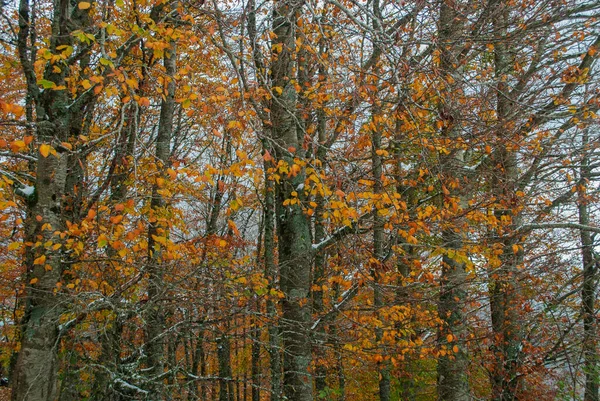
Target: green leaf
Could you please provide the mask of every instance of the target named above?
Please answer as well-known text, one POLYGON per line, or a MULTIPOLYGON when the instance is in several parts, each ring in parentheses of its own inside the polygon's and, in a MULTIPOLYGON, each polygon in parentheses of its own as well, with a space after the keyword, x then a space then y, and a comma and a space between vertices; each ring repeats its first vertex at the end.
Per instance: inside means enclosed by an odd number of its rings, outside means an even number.
POLYGON ((103 57, 101 57, 99 61, 101 65, 107 66, 111 66, 109 67, 114 68, 114 65, 112 61, 103 57))
POLYGON ((43 89, 48 89, 53 88, 57 85, 53 82, 48 80, 42 79, 37 81, 37 83, 43 87, 43 89))

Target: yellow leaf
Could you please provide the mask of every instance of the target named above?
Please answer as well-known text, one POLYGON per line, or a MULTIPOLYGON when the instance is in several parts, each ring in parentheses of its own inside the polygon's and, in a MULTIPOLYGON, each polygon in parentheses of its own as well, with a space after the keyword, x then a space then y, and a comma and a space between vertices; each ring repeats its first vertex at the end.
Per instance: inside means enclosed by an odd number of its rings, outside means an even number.
POLYGON ((98 238, 98 245, 101 249, 102 248, 108 245, 108 241, 107 237, 103 234, 101 234, 98 238))
POLYGON ((448 342, 452 342, 454 338, 455 337, 451 334, 448 334, 447 336, 447 340, 448 342))
POLYGON ((230 206, 231 210, 236 211, 241 207, 243 206, 242 202, 241 201, 237 199, 233 199, 230 203, 230 206))
POLYGON ((91 6, 92 5, 88 2, 81 2, 78 4, 78 8, 82 10, 85 10, 90 8, 91 6))
POLYGON ((453 349, 452 349, 454 353, 458 353, 459 351, 459 350, 458 346, 454 345, 453 349))
POLYGON ((40 265, 44 264, 46 260, 46 256, 45 255, 41 255, 41 256, 35 259, 33 263, 35 265, 40 265))
POLYGON ((38 282, 38 278, 34 278, 30 280, 30 284, 34 284, 38 282))
POLYGON ((51 149, 50 145, 46 144, 42 144, 39 149, 40 153, 43 157, 48 157, 49 154, 51 149))

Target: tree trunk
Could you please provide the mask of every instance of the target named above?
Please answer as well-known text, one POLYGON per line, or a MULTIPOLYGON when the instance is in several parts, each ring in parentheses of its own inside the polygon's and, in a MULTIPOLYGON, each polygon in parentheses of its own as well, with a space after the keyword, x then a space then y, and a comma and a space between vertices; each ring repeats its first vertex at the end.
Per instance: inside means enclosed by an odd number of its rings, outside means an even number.
MULTIPOLYGON (((260 401, 261 372, 260 355, 260 329, 256 317, 252 318, 253 325, 251 333, 252 346, 251 351, 251 381, 252 385, 251 390, 251 401, 260 401)), ((258 301, 257 302, 256 314, 260 312, 258 301)))
MULTIPOLYGON (((296 160, 303 159, 295 118, 297 101, 296 91, 292 82, 293 74, 293 62, 292 55, 295 50, 295 22, 302 3, 289 0, 275 1, 273 12, 273 31, 275 35, 271 48, 274 59, 271 66, 273 93, 271 116, 273 138, 276 144, 276 155, 278 160, 287 164, 291 172, 281 174, 281 180, 276 185, 276 216, 278 236, 280 279, 281 287, 284 297, 281 302, 282 306, 282 328, 284 372, 283 389, 284 396, 290 401, 312 401, 312 379, 308 370, 311 360, 311 352, 309 333, 311 318, 309 301, 311 262, 311 243, 310 224, 299 203, 292 204, 285 203, 304 181, 304 166, 294 164, 296 160)), ((302 198, 303 194, 299 192, 298 197, 302 198)))
MULTIPOLYGON (((385 305, 384 294, 381 286, 382 276, 384 270, 380 264, 383 263, 384 255, 384 223, 383 218, 379 213, 375 213, 373 227, 373 256, 377 262, 371 269, 371 274, 373 278, 374 306, 376 315, 381 316, 380 311, 385 305)), ((382 341, 383 337, 383 329, 380 327, 375 327, 375 340, 378 347, 377 352, 381 352, 383 359, 378 365, 377 369, 379 374, 379 397, 380 401, 390 401, 390 369, 385 345, 382 341)), ((375 199, 380 199, 383 193, 382 176, 383 172, 381 156, 379 154, 381 147, 381 133, 378 126, 373 131, 371 136, 372 146, 371 156, 373 169, 374 190, 375 199)), ((377 116, 374 114, 373 119, 377 116)))
POLYGON ((491 243, 503 251, 491 272, 490 293, 490 304, 493 333, 497 343, 494 347, 496 352, 495 362, 492 372, 492 399, 499 401, 512 401, 517 399, 521 348, 521 329, 519 325, 519 309, 520 291, 516 282, 518 265, 522 263, 523 251, 519 247, 520 238, 515 233, 522 219, 518 206, 517 188, 518 170, 516 151, 508 148, 512 139, 506 136, 513 132, 505 126, 509 124, 510 102, 507 96, 510 90, 505 78, 512 66, 507 49, 506 31, 508 20, 508 7, 500 0, 496 5, 494 21, 496 40, 494 49, 495 75, 497 82, 497 116, 498 120, 497 135, 498 144, 492 155, 492 165, 494 169, 492 181, 492 192, 497 201, 495 216, 498 222, 508 222, 507 226, 496 232, 491 243))
POLYGON ((163 396, 162 375, 164 371, 164 357, 165 347, 164 332, 165 318, 161 299, 164 289, 161 245, 156 241, 156 237, 168 237, 167 227, 160 223, 160 216, 168 205, 161 194, 158 178, 164 179, 169 162, 171 152, 170 147, 172 136, 175 105, 176 44, 170 41, 170 47, 165 51, 164 64, 167 82, 165 89, 165 95, 161 105, 155 154, 158 162, 158 170, 157 183, 153 187, 151 203, 151 221, 148 234, 148 262, 147 271, 149 276, 148 287, 148 300, 146 314, 146 338, 147 374, 149 382, 149 392, 151 400, 161 400, 163 396))
POLYGON ((231 364, 230 338, 226 333, 221 333, 220 337, 217 340, 217 353, 219 372, 219 401, 234 401, 233 382, 231 364))
MULTIPOLYGON (((25 312, 20 324, 21 334, 21 350, 17 356, 12 379, 12 400, 17 401, 39 401, 54 400, 57 396, 57 354, 60 338, 59 322, 64 306, 60 293, 56 293, 56 285, 62 278, 63 268, 70 257, 61 249, 55 251, 38 247, 25 246, 26 279, 25 312)), ((60 244, 62 239, 52 233, 65 230, 65 220, 77 222, 82 197, 80 181, 82 177, 78 157, 60 150, 45 157, 38 151, 34 193, 27 200, 28 207, 25 225, 25 239, 32 243, 39 241, 60 244)), ((20 60, 27 82, 28 97, 35 98, 37 143, 51 146, 57 143, 66 142, 80 134, 86 106, 90 104, 91 98, 82 99, 75 107, 68 108, 72 101, 69 91, 55 90, 40 91, 31 60, 31 49, 28 44, 30 24, 30 10, 28 0, 21 0, 19 6, 19 30, 17 46, 20 60)), ((68 14, 69 7, 66 1, 57 1, 52 12, 52 26, 53 34, 49 46, 51 53, 58 53, 57 48, 64 45, 72 45, 71 30, 80 28, 87 19, 87 12, 80 10, 68 14)), ((47 68, 44 73, 44 79, 52 82, 57 86, 65 85, 69 68, 55 69, 47 68)))
MULTIPOLYGON (((327 385, 326 350, 325 346, 326 338, 326 325, 323 324, 318 326, 314 335, 315 389, 317 397, 323 398, 327 385)), ((316 289, 312 292, 313 314, 317 317, 324 312, 324 298, 322 286, 324 285, 325 274, 325 270, 327 262, 327 251, 324 249, 317 252, 315 256, 313 278, 313 285, 316 289)), ((326 117, 325 112, 321 106, 317 111, 317 124, 318 146, 316 154, 319 163, 316 169, 317 173, 321 172, 325 165, 326 151, 325 145, 326 139, 326 117)), ((318 193, 316 197, 314 239, 314 243, 319 243, 326 238, 326 231, 324 214, 325 212, 325 200, 322 194, 318 193)), ((322 64, 319 69, 319 81, 325 80, 326 69, 322 64)), ((321 45, 320 54, 324 53, 321 45)))
MULTIPOLYGON (((597 288, 597 262, 594 257, 593 250, 594 242, 590 232, 585 230, 580 230, 580 235, 583 271, 582 303, 584 330, 583 347, 584 363, 585 385, 584 401, 599 401, 599 393, 600 373, 598 367, 599 358, 597 347, 597 321, 595 308, 597 288)), ((586 190, 591 178, 591 170, 589 165, 588 134, 585 130, 583 142, 583 157, 580 170, 580 184, 578 188, 578 203, 579 223, 586 226, 590 225, 590 219, 588 207, 589 201, 586 197, 586 190)))
MULTIPOLYGON (((437 366, 438 380, 438 400, 457 401, 469 400, 468 369, 468 361, 465 345, 457 342, 464 340, 465 328, 463 304, 466 297, 465 284, 466 277, 465 263, 459 256, 463 249, 462 233, 466 225, 463 217, 454 217, 454 226, 443 230, 442 239, 445 250, 442 260, 442 274, 440 280, 440 292, 438 306, 438 314, 444 323, 438 334, 438 344, 442 347, 437 366)), ((439 28, 439 44, 441 48, 440 71, 445 87, 445 95, 442 101, 440 114, 443 118, 442 139, 447 141, 450 154, 440 156, 440 180, 442 197, 440 207, 445 207, 444 203, 449 202, 464 204, 468 194, 463 185, 463 150, 458 147, 452 149, 461 133, 460 128, 459 103, 460 89, 459 63, 458 56, 461 50, 460 39, 463 33, 463 23, 457 3, 442 2, 440 7, 439 28)))

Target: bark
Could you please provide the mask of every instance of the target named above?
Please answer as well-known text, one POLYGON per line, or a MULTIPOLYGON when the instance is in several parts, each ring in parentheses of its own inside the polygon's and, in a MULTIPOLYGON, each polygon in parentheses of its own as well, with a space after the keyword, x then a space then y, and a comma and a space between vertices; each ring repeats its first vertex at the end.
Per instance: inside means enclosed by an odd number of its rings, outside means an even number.
MULTIPOLYGON (((597 321, 595 304, 597 295, 597 264, 593 251, 594 242, 590 231, 580 230, 580 237, 584 280, 581 294, 584 329, 583 348, 585 383, 584 401, 599 401, 599 393, 600 373, 598 367, 599 358, 597 346, 597 321)), ((579 224, 587 226, 590 224, 590 217, 586 195, 587 186, 590 181, 591 172, 587 147, 588 143, 588 135, 586 130, 583 141, 584 154, 580 170, 580 180, 582 184, 578 186, 578 204, 579 224)))
MULTIPOLYGON (((325 393, 327 385, 327 369, 325 364, 326 352, 325 346, 326 338, 326 334, 325 325, 319 325, 315 333, 314 357, 315 363, 315 388, 316 394, 319 398, 325 393)), ((322 287, 324 283, 327 260, 327 251, 324 249, 318 251, 315 256, 313 279, 313 285, 317 288, 312 292, 313 308, 313 314, 318 318, 324 311, 324 303, 322 287)), ((317 110, 317 125, 318 147, 316 154, 319 163, 316 171, 321 172, 325 165, 326 161, 326 149, 324 145, 326 141, 326 117, 325 112, 322 107, 317 110)), ((317 194, 316 198, 314 238, 314 243, 319 243, 326 239, 326 231, 324 214, 325 212, 325 200, 322 194, 317 194)), ((324 81, 326 72, 326 67, 320 64, 319 71, 319 81, 324 81)), ((324 53, 322 43, 320 49, 321 56, 324 53)))
MULTIPOLYGON (((253 317, 253 325, 251 333, 252 346, 251 351, 251 379, 252 384, 251 393, 251 401, 260 401, 261 372, 260 359, 260 330, 256 317, 253 317)), ((257 303, 257 309, 256 313, 259 313, 258 302, 257 303)))
MULTIPOLYGON (((54 400, 57 396, 57 354, 60 338, 59 322, 64 306, 60 293, 55 292, 57 282, 61 281, 65 263, 70 258, 61 250, 53 251, 26 246, 25 257, 26 274, 25 313, 20 323, 21 339, 21 350, 17 356, 12 379, 12 399, 16 401, 31 400, 54 400), (34 264, 34 260, 40 257, 46 257, 44 264, 34 264)), ((72 166, 78 155, 71 156, 61 150, 44 158, 38 151, 34 194, 27 201, 27 218, 25 224, 25 237, 28 242, 49 241, 56 244, 63 241, 52 232, 64 230, 66 219, 76 223, 83 193, 76 191, 82 178, 81 170, 72 166), (41 230, 48 223, 53 229, 41 230)), ((80 133, 82 120, 89 102, 80 102, 76 107, 68 108, 72 100, 68 91, 39 91, 32 62, 34 49, 27 43, 30 36, 30 9, 28 0, 21 0, 19 6, 19 30, 17 48, 27 84, 28 97, 34 100, 37 122, 35 134, 38 144, 54 144, 67 141, 80 133)), ((86 19, 87 13, 80 10, 74 11, 69 15, 68 1, 56 1, 52 14, 52 36, 49 47, 52 52, 57 52, 57 47, 72 44, 71 31, 80 27, 86 19)), ((54 71, 50 65, 43 74, 45 79, 58 85, 65 85, 69 67, 54 71)))
MULTIPOLYGON (((308 370, 311 360, 311 352, 309 333, 311 319, 310 308, 311 237, 309 220, 302 210, 299 204, 284 205, 284 200, 292 198, 292 194, 300 184, 304 184, 304 169, 301 165, 297 174, 282 174, 280 182, 276 184, 276 215, 278 238, 280 278, 280 284, 284 297, 281 302, 282 308, 282 334, 284 354, 283 361, 284 367, 283 394, 290 401, 312 401, 312 379, 308 370)), ((293 71, 292 55, 295 47, 295 22, 301 7, 301 2, 285 0, 275 2, 273 12, 273 32, 276 36, 272 43, 273 61, 271 65, 273 96, 271 111, 271 121, 277 159, 286 162, 291 169, 294 164, 294 158, 302 159, 303 155, 297 134, 296 113, 297 99, 295 87, 292 83, 293 71)))
MULTIPOLYGON (((271 160, 264 160, 263 166, 264 170, 265 188, 263 215, 264 227, 264 271, 268 284, 268 290, 277 289, 277 269, 275 261, 275 205, 276 191, 274 182, 269 170, 276 166, 271 160)), ((282 344, 277 305, 270 295, 266 301, 266 310, 268 321, 268 351, 270 362, 270 376, 271 392, 270 397, 271 401, 280 401, 282 394, 282 344)), ((262 55, 257 43, 256 5, 254 0, 248 0, 248 24, 247 29, 252 49, 252 58, 260 85, 266 88, 267 84, 263 78, 266 70, 262 55)), ((264 123, 268 118, 263 109, 271 107, 268 102, 254 102, 254 108, 263 121, 264 136, 262 143, 265 154, 275 155, 275 151, 272 143, 273 139, 273 133, 270 124, 264 123)))
MULTIPOLYGON (((405 156, 402 144, 404 133, 402 129, 403 122, 401 116, 405 111, 403 104, 405 100, 401 95, 398 100, 398 106, 396 110, 396 125, 392 148, 395 161, 395 169, 396 191, 406 203, 410 220, 417 219, 416 210, 418 206, 417 188, 407 184, 403 164, 405 156)), ((396 247, 397 259, 396 263, 397 277, 395 299, 396 305, 404 305, 411 308, 411 292, 407 287, 410 282, 411 273, 415 267, 415 261, 419 260, 418 246, 407 242, 402 237, 398 235, 396 247)), ((406 354, 398 374, 400 401, 410 401, 414 400, 415 386, 411 371, 409 370, 411 355, 406 354)), ((415 229, 405 224, 402 228, 413 235, 417 233, 415 229)), ((405 321, 398 321, 395 326, 399 333, 405 324, 405 321)), ((413 315, 409 319, 414 320, 413 315)))
MULTIPOLYGON (((373 278, 374 304, 376 315, 379 315, 380 309, 385 306, 384 294, 381 285, 383 269, 381 264, 384 258, 384 223, 383 218, 379 213, 375 213, 373 227, 373 256, 377 262, 371 269, 371 273, 373 278)), ((382 343, 383 331, 382 327, 375 327, 375 340, 378 347, 378 352, 383 353, 384 360, 378 363, 377 369, 379 374, 379 397, 380 401, 390 401, 390 370, 389 363, 386 359, 386 355, 385 344, 382 343)), ((382 159, 378 152, 381 148, 381 132, 376 128, 372 133, 372 150, 371 155, 373 170, 373 179, 375 184, 373 189, 376 199, 380 199, 383 194, 382 176, 383 172, 382 163, 382 159)))
MULTIPOLYGON (((456 343, 465 337, 466 325, 464 321, 463 303, 466 297, 465 284, 466 277, 465 262, 459 259, 458 255, 463 249, 462 231, 466 225, 463 217, 454 217, 454 227, 443 230, 442 240, 445 251, 442 260, 442 274, 440 280, 440 292, 438 304, 438 314, 444 323, 438 334, 438 343, 446 353, 438 358, 437 372, 438 376, 438 400, 457 401, 469 400, 468 361, 464 343, 456 343), (454 345, 458 346, 458 352, 453 351, 454 345)), ((441 2, 439 25, 439 42, 441 47, 440 70, 445 86, 445 96, 442 102, 440 113, 443 120, 442 139, 447 140, 450 154, 440 156, 440 178, 443 196, 440 203, 443 209, 445 201, 465 203, 469 193, 462 187, 462 168, 464 164, 463 155, 464 151, 458 147, 451 149, 461 133, 460 128, 459 103, 456 97, 460 96, 460 64, 458 59, 461 49, 460 39, 464 29, 457 3, 441 2)))
POLYGON ((111 374, 119 375, 120 362, 121 338, 123 331, 123 323, 120 316, 114 316, 112 323, 105 330, 101 338, 101 356, 100 361, 104 366, 96 372, 94 379, 92 393, 92 399, 111 401, 117 401, 121 400, 121 394, 112 386, 111 374))
MULTIPOLYGON (((198 330, 198 334, 196 338, 196 344, 193 357, 192 358, 192 367, 191 371, 194 376, 198 376, 199 372, 201 377, 205 377, 207 373, 206 358, 204 348, 204 328, 202 324, 198 330)), ((190 383, 189 389, 188 400, 193 401, 199 400, 203 401, 207 401, 206 392, 206 387, 203 380, 200 383, 200 393, 198 396, 198 382, 194 380, 190 383)))
MULTIPOLYGON (((148 261, 147 272, 149 277, 148 286, 148 300, 146 312, 146 341, 145 348, 150 399, 160 400, 164 391, 160 378, 164 371, 164 361, 165 343, 163 334, 165 323, 165 318, 161 300, 163 290, 163 279, 164 275, 161 245, 156 242, 155 237, 160 236, 168 236, 167 228, 160 224, 159 219, 161 214, 168 205, 160 191, 158 184, 153 187, 151 203, 151 221, 148 234, 148 261)), ((173 131, 173 124, 175 105, 175 84, 174 77, 176 73, 176 44, 172 41, 164 56, 164 64, 167 82, 160 112, 155 154, 159 168, 159 176, 164 178, 169 162, 171 152, 170 147, 173 131)))
MULTIPOLYGON (((374 215, 373 232, 373 256, 378 263, 370 269, 373 279, 374 303, 376 314, 380 317, 380 309, 385 306, 384 294, 381 285, 383 269, 381 264, 384 258, 384 223, 383 218, 377 211, 374 215)), ((378 364, 379 382, 379 397, 380 401, 390 401, 391 382, 390 367, 387 358, 386 346, 382 343, 383 333, 383 328, 379 326, 375 328, 375 339, 379 352, 381 352, 384 360, 378 364)), ((382 180, 383 170, 382 159, 378 152, 381 150, 381 132, 376 123, 376 127, 371 136, 372 146, 371 158, 373 170, 374 192, 376 199, 380 199, 383 194, 383 185, 382 180)), ((373 11, 374 17, 372 21, 374 31, 380 31, 382 28, 379 23, 383 20, 379 0, 373 0, 373 11)), ((374 43, 374 53, 382 51, 380 43, 374 43)), ((373 105, 375 111, 373 116, 375 117, 379 108, 378 104, 373 105)))
MULTIPOLYGON (((98 362, 103 365, 102 368, 96 369, 93 381, 92 394, 92 399, 99 399, 110 401, 117 401, 121 399, 120 393, 114 389, 113 382, 111 375, 119 375, 120 371, 121 338, 124 326, 124 316, 118 312, 112 315, 112 321, 107 322, 100 338, 101 352, 98 362)), ((125 112, 124 121, 126 125, 120 134, 115 152, 115 156, 113 160, 114 169, 110 176, 110 202, 117 205, 127 199, 128 187, 127 182, 131 169, 130 164, 132 160, 140 115, 137 103, 132 102, 125 112)), ((118 258, 117 252, 111 247, 107 247, 108 258, 118 258)))
MULTIPOLYGON (((274 255, 275 255, 275 188, 273 180, 269 178, 268 170, 274 166, 268 161, 264 162, 265 178, 265 194, 264 217, 264 262, 265 276, 268 281, 268 285, 269 291, 277 288, 276 277, 277 274, 274 255)), ((266 310, 269 323, 268 328, 268 350, 270 362, 271 401, 279 401, 282 393, 282 373, 281 334, 278 319, 278 313, 276 304, 270 295, 266 301, 266 310)), ((269 151, 270 147, 265 143, 265 150, 269 151)))
POLYGON ((521 365, 521 341, 522 335, 519 319, 520 290, 516 281, 518 266, 522 263, 523 251, 514 252, 520 241, 515 233, 522 220, 518 207, 517 187, 518 171, 516 150, 507 148, 511 139, 505 136, 512 131, 503 126, 510 123, 509 116, 511 105, 508 97, 509 87, 504 77, 510 71, 511 63, 509 56, 506 28, 508 19, 508 7, 500 0, 496 5, 494 23, 494 28, 496 37, 494 59, 497 84, 497 115, 498 121, 497 146, 493 153, 493 166, 492 192, 498 203, 495 213, 497 221, 509 221, 508 226, 493 234, 492 245, 503 250, 499 258, 499 266, 490 272, 490 304, 493 333, 498 342, 494 347, 496 357, 492 372, 492 400, 509 401, 516 400, 519 380, 519 369, 521 365))
POLYGON ((225 333, 223 333, 217 340, 217 353, 219 373, 219 401, 234 401, 233 382, 231 364, 231 352, 230 337, 225 333))

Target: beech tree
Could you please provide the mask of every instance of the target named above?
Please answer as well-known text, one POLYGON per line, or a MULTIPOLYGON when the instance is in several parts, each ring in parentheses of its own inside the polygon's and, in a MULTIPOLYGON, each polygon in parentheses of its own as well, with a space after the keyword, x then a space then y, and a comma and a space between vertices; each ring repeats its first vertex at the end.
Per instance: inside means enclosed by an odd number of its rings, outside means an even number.
POLYGON ((7 372, 12 400, 308 400, 599 399, 598 390, 598 156, 598 2, 513 1, 277 0, 178 1, 162 0, 21 0, 1 3, 0 42, 0 264, 1 372, 7 372))

